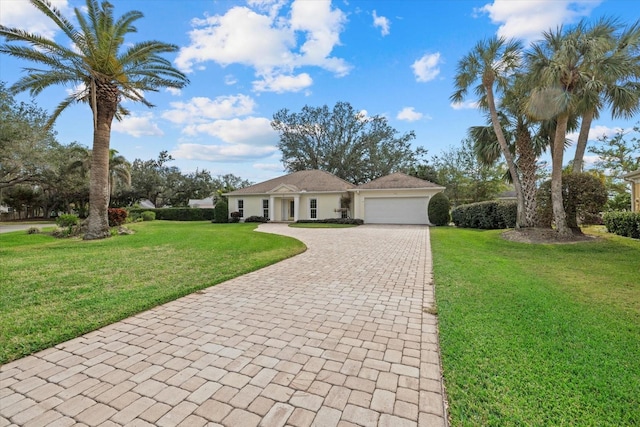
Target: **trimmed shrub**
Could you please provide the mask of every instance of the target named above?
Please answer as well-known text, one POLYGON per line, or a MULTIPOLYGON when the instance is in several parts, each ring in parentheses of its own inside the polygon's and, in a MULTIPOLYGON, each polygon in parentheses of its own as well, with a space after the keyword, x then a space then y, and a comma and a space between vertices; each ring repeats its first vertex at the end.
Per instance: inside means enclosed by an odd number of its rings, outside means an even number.
MULTIPOLYGON (((571 229, 578 229, 580 224, 602 224, 602 219, 600 214, 608 200, 606 188, 599 178, 589 173, 569 174, 562 175, 563 201, 566 214, 567 224, 571 229)), ((546 181, 540 187, 537 194, 538 220, 541 227, 550 228, 553 220, 553 213, 551 195, 551 181, 546 181)))
POLYGON ((141 213, 141 217, 143 221, 154 221, 156 218, 156 213, 152 211, 145 211, 141 213))
POLYGON ((310 220, 299 220, 295 223, 318 223, 339 224, 361 225, 365 223, 362 219, 346 218, 326 218, 328 219, 310 220))
POLYGON ((431 223, 437 226, 445 226, 449 224, 450 220, 450 202, 448 198, 443 192, 438 193, 431 198, 428 209, 428 213, 429 219, 431 223))
POLYGON ((211 221, 213 219, 214 209, 210 208, 191 208, 188 207, 184 208, 158 208, 152 209, 144 208, 129 208, 128 210, 130 215, 140 215, 144 212, 154 212, 156 216, 156 220, 181 221, 202 221, 207 220, 211 221))
POLYGON ((622 236, 640 239, 640 213, 617 211, 612 211, 604 213, 603 220, 608 232, 622 236))
POLYGON ((56 224, 60 227, 69 227, 69 228, 77 225, 79 220, 77 215, 70 214, 61 214, 56 220, 56 224))
POLYGON ((246 223, 267 223, 269 220, 270 219, 260 216, 250 216, 243 221, 246 223))
POLYGON ((27 232, 27 234, 39 234, 41 232, 39 228, 37 227, 31 227, 26 230, 27 232))
POLYGON ((108 221, 110 227, 114 227, 119 226, 125 223, 128 213, 125 209, 119 208, 108 208, 108 221))
POLYGON ((228 223, 229 221, 228 203, 226 199, 221 199, 216 202, 214 209, 214 214, 212 222, 217 223, 228 223))
POLYGON ((456 226, 464 228, 493 229, 502 229, 515 227, 517 214, 517 203, 512 201, 486 201, 471 204, 461 205, 453 209, 451 213, 452 220, 456 226))
POLYGON ((241 216, 240 217, 240 212, 235 211, 230 213, 230 217, 229 222, 232 223, 236 223, 240 222, 241 216))

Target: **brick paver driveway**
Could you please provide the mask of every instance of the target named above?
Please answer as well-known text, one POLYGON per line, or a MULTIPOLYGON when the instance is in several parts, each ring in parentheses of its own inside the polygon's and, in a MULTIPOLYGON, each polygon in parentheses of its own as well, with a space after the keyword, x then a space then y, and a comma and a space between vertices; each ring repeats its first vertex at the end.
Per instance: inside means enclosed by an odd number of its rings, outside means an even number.
POLYGON ((39 353, 0 367, 0 425, 130 425, 185 426, 220 425, 232 427, 258 426, 443 426, 445 419, 435 317, 424 311, 433 304, 429 229, 422 226, 366 226, 344 229, 294 229, 278 223, 260 226, 261 231, 291 235, 305 242, 309 249, 301 255, 156 308, 39 353))

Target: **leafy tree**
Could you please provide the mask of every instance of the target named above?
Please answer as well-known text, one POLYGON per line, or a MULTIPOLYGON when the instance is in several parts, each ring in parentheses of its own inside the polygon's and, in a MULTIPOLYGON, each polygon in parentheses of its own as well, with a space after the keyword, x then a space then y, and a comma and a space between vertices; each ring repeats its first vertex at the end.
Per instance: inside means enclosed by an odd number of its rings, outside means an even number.
POLYGON ((347 102, 338 102, 331 111, 328 106, 316 107, 305 106, 300 113, 294 113, 284 108, 274 114, 271 126, 281 135, 278 147, 282 153, 282 160, 286 170, 290 172, 312 169, 324 170, 354 184, 361 184, 399 170, 405 170, 414 164, 426 151, 420 148, 413 150, 409 142, 416 137, 412 131, 399 136, 397 130, 390 126, 385 118, 381 116, 369 117, 357 111, 347 102))
POLYGON ((475 93, 480 99, 481 107, 488 110, 495 135, 497 139, 511 177, 516 192, 518 204, 516 227, 522 227, 526 225, 524 196, 514 157, 510 149, 500 123, 495 98, 496 90, 503 93, 510 84, 510 79, 521 63, 522 49, 520 42, 513 40, 508 40, 502 37, 494 37, 478 42, 472 50, 459 61, 455 81, 455 91, 450 97, 453 102, 460 102, 464 100, 471 86, 479 82, 475 88, 475 93))
POLYGON ((610 198, 608 205, 610 209, 623 209, 630 210, 631 206, 631 199, 627 187, 627 183, 623 180, 622 176, 627 173, 640 169, 640 136, 640 123, 633 127, 634 136, 630 137, 630 133, 620 129, 616 133, 613 137, 608 137, 604 135, 598 138, 598 144, 589 148, 590 152, 597 155, 598 159, 594 165, 594 169, 600 173, 605 177, 605 185, 610 198))
POLYGON ((78 23, 78 28, 47 0, 30 0, 32 5, 51 20, 71 42, 72 47, 22 29, 0 26, 0 33, 8 42, 0 47, 0 52, 38 64, 43 68, 26 68, 27 74, 10 88, 16 92, 28 90, 33 96, 52 85, 74 86, 79 88, 57 106, 49 120, 49 126, 69 106, 78 102, 88 103, 93 113, 94 132, 93 137, 90 194, 90 212, 84 239, 98 239, 110 236, 107 211, 109 203, 109 150, 112 120, 128 113, 121 105, 121 100, 126 99, 152 106, 145 98, 145 94, 165 87, 182 88, 189 80, 159 54, 177 51, 177 46, 156 41, 150 41, 131 44, 125 42, 125 36, 136 31, 134 22, 143 17, 142 12, 134 11, 128 12, 116 19, 113 15, 113 6, 105 1, 100 6, 96 0, 86 0, 86 16, 80 8, 75 8, 75 17, 78 23))
POLYGON ((135 159, 131 168, 131 179, 132 185, 140 199, 149 199, 156 207, 160 207, 165 204, 167 198, 165 194, 168 188, 167 181, 170 174, 180 172, 177 168, 167 166, 166 164, 174 159, 170 156, 167 151, 162 151, 159 155, 157 160, 150 160, 144 161, 140 159, 135 159))

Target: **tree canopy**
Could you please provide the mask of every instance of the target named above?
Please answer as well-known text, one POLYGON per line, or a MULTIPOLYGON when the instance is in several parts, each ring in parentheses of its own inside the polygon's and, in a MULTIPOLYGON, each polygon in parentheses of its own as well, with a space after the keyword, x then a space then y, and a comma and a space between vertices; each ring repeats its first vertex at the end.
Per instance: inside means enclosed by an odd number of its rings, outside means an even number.
POLYGON ((391 173, 410 168, 426 151, 420 148, 414 150, 409 143, 416 137, 413 131, 398 135, 398 131, 389 125, 386 118, 377 115, 372 117, 355 110, 348 102, 338 102, 331 110, 328 106, 316 107, 305 106, 299 114, 284 108, 275 113, 271 125, 280 135, 278 147, 282 153, 282 161, 287 171, 292 172, 303 170, 316 169, 327 171, 353 184, 361 184, 391 173))

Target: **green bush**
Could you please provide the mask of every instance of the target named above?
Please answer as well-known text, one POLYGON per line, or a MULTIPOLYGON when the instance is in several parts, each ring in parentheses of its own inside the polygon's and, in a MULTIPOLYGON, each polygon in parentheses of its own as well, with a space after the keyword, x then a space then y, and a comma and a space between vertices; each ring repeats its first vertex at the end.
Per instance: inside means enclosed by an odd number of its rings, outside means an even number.
POLYGON ((431 223, 437 226, 444 226, 449 224, 450 220, 450 202, 447 196, 443 193, 438 193, 431 198, 428 209, 428 216, 431 223))
POLYGON ((142 215, 143 212, 154 212, 156 216, 156 220, 181 221, 200 221, 207 220, 211 221, 213 219, 214 209, 210 208, 185 208, 157 208, 153 209, 145 208, 128 208, 129 215, 142 215))
POLYGON ((640 213, 614 211, 604 213, 603 220, 608 232, 627 237, 638 239, 640 239, 640 213))
POLYGON ((70 214, 61 214, 56 220, 56 224, 60 227, 69 227, 69 228, 77 225, 79 220, 77 215, 70 214))
POLYGON ((328 219, 308 220, 299 220, 295 223, 318 223, 337 224, 360 225, 364 224, 364 221, 362 219, 344 218, 326 218, 328 219))
POLYGON ((156 218, 156 213, 152 211, 145 211, 141 213, 141 217, 143 221, 154 221, 156 218))
MULTIPOLYGON (((563 202, 566 214, 567 224, 571 229, 577 229, 579 224, 601 224, 602 220, 600 214, 608 200, 605 186, 599 178, 589 173, 569 173, 563 175, 562 182, 563 202)), ((550 228, 553 220, 553 213, 551 195, 551 181, 546 181, 539 188, 537 195, 538 223, 542 227, 550 228)))
POLYGON ((229 222, 228 203, 226 199, 219 199, 216 203, 214 209, 214 214, 212 222, 217 223, 225 223, 229 222))
POLYGON ((108 221, 110 227, 116 227, 121 225, 125 223, 128 213, 125 209, 119 208, 108 208, 108 221))
POLYGON ((27 234, 39 234, 41 232, 39 228, 37 227, 31 227, 27 229, 27 234))
POLYGON ((517 214, 517 203, 512 201, 486 201, 471 204, 461 205, 453 209, 451 213, 452 220, 456 226, 464 228, 493 229, 502 229, 515 227, 517 214))

